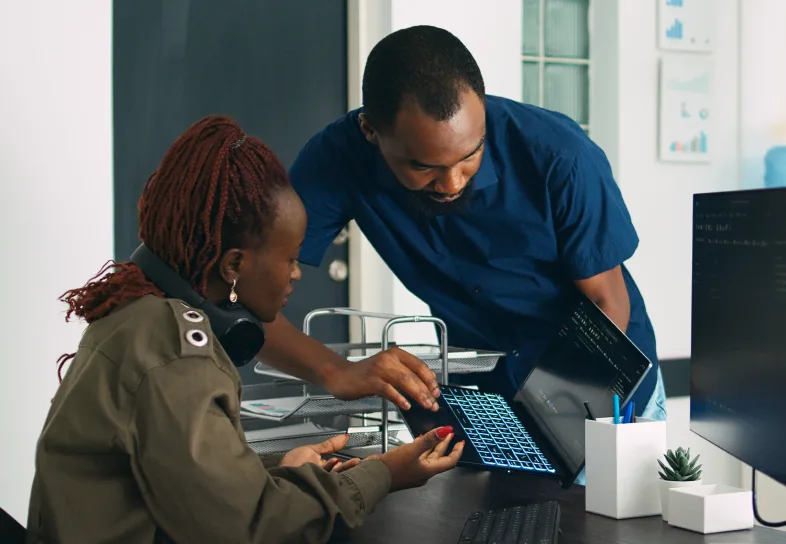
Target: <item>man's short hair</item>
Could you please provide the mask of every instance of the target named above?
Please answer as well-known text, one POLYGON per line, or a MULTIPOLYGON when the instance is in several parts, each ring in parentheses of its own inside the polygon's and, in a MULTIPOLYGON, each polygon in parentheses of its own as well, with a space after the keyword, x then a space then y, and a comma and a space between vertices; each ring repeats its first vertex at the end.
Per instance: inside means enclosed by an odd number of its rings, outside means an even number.
POLYGON ((384 130, 394 125, 396 117, 405 100, 414 99, 423 111, 435 120, 444 121, 453 117, 460 110, 460 93, 471 89, 485 102, 485 90, 482 75, 476 61, 463 43, 455 36, 446 30, 431 26, 415 26, 394 32, 382 39, 372 50, 367 60, 362 85, 364 112, 375 129, 384 130))

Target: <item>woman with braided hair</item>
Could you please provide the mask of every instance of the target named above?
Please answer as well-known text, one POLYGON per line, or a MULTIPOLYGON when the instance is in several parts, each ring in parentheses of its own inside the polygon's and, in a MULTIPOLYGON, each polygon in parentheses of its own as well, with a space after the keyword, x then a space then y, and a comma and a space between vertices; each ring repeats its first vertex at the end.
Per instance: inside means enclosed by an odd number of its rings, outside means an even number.
MULTIPOLYGON (((389 491, 420 485, 434 475, 456 466, 463 444, 446 451, 453 435, 450 428, 439 428, 371 460, 342 462, 322 459, 346 445, 347 436, 293 450, 282 456, 259 458, 247 445, 239 420, 241 381, 236 368, 211 330, 207 314, 165 294, 133 262, 109 263, 83 287, 64 293, 68 319, 75 316, 89 323, 76 352, 60 358, 57 372, 66 369, 39 439, 28 523, 28 542, 91 543, 187 542, 234 543, 326 542, 337 529, 357 527, 389 491)), ((212 116, 193 124, 171 147, 146 185, 139 205, 139 236, 146 246, 204 298, 217 306, 228 300, 241 304, 263 323, 274 322, 301 274, 297 258, 306 230, 306 213, 279 160, 260 140, 247 135, 228 117, 212 116)), ((403 387, 391 378, 387 385, 403 387)), ((395 364, 393 355, 384 364, 395 364)), ((332 373, 341 376, 340 365, 332 373)))

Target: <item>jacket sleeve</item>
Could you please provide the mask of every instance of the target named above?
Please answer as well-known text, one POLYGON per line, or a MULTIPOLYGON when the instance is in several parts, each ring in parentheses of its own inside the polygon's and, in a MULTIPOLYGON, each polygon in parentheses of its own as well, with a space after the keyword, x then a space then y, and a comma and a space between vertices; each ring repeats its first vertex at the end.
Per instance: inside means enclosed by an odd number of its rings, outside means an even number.
POLYGON ((274 454, 272 455, 260 456, 260 461, 261 459, 263 465, 266 469, 270 469, 279 466, 283 458, 283 454, 274 454))
POLYGON ((236 427, 238 420, 227 413, 228 406, 236 406, 231 396, 236 394, 231 378, 209 358, 186 358, 149 370, 140 384, 132 417, 130 444, 132 469, 145 501, 158 527, 174 542, 204 543, 257 543, 274 544, 286 542, 322 543, 327 541, 335 529, 357 527, 389 491, 390 473, 380 460, 371 460, 342 473, 330 473, 312 464, 295 468, 278 467, 267 470, 260 459, 239 436, 236 427))

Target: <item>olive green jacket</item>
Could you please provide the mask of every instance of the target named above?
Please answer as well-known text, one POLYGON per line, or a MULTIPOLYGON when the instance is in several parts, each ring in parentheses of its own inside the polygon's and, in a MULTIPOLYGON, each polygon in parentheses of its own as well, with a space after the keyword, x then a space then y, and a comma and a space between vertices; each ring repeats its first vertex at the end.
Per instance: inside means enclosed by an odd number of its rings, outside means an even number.
POLYGON ((335 530, 357 527, 390 489, 390 473, 382 461, 370 460, 343 473, 329 473, 312 464, 294 468, 276 467, 276 459, 261 460, 248 446, 239 419, 241 377, 211 332, 206 317, 177 300, 146 296, 89 325, 74 358, 54 398, 37 446, 36 467, 28 519, 28 542, 69 544, 174 542, 179 543, 324 543, 335 530))

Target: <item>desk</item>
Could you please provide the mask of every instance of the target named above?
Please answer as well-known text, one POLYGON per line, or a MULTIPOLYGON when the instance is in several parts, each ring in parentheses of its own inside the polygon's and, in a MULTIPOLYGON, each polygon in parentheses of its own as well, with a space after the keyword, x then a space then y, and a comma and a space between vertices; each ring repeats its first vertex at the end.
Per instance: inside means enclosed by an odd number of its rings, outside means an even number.
POLYGON ((666 544, 722 543, 733 544, 751 543, 766 544, 786 543, 786 533, 764 528, 706 536, 670 527, 660 516, 619 521, 585 512, 584 487, 574 487, 566 491, 554 482, 541 479, 456 469, 431 479, 424 487, 392 494, 386 498, 366 521, 363 527, 355 531, 347 538, 331 540, 336 543, 390 544, 456 544, 466 517, 474 511, 555 499, 560 501, 562 515, 560 544, 666 544))

